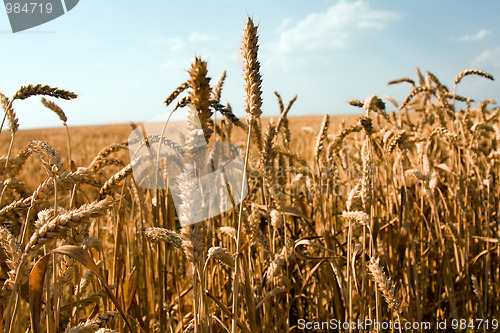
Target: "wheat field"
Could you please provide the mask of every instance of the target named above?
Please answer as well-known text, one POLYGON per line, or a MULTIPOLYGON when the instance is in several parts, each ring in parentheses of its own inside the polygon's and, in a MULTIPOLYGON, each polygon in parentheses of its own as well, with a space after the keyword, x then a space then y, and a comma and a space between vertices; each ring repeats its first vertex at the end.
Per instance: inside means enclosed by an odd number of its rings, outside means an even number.
POLYGON ((205 60, 195 58, 184 82, 163 101, 168 110, 191 109, 189 119, 198 118, 203 132, 189 131, 185 154, 195 154, 189 140, 198 135, 210 142, 232 142, 241 148, 248 194, 228 211, 198 223, 193 223, 197 205, 204 205, 187 180, 178 176, 182 202, 177 211, 170 188, 146 189, 137 185, 133 170, 142 160, 129 160, 127 136, 138 124, 97 127, 68 127, 66 115, 54 102, 78 98, 73 92, 39 84, 22 87, 10 97, 0 96, 5 115, 1 131, 0 184, 0 303, 1 329, 5 332, 332 332, 370 332, 441 332, 446 319, 446 331, 496 331, 500 315, 499 208, 500 109, 494 100, 475 101, 460 90, 460 82, 473 75, 492 81, 494 76, 476 68, 459 73, 449 90, 433 73, 417 70, 416 79, 406 77, 388 83, 408 86, 408 96, 402 101, 374 96, 348 102, 360 111, 356 116, 292 117, 295 98, 286 102, 276 93, 280 116, 272 120, 262 113, 261 78, 258 56, 258 28, 249 17, 243 30, 242 49, 244 64, 246 118, 239 119, 220 100, 225 74, 212 81, 205 60), (15 107, 25 99, 42 97, 41 112, 55 112, 64 125, 57 129, 19 131, 15 107))

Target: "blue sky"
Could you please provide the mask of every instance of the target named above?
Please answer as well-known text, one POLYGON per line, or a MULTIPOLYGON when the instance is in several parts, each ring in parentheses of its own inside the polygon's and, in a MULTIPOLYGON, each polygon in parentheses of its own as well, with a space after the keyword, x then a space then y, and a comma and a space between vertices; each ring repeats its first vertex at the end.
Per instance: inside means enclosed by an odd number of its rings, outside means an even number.
MULTIPOLYGON (((208 62, 209 73, 214 83, 222 71, 227 70, 227 77, 221 101, 229 101, 237 115, 243 116, 243 85, 240 43, 246 16, 250 15, 259 26, 261 71, 263 76, 263 115, 277 116, 278 108, 273 92, 279 91, 286 102, 298 93, 298 99, 290 115, 355 113, 360 111, 345 103, 352 98, 362 99, 373 94, 394 96, 400 101, 411 91, 409 85, 387 86, 388 81, 404 76, 416 77, 415 67, 433 72, 450 88, 457 73, 467 68, 478 68, 489 72, 500 80, 500 1, 429 0, 415 1, 280 0, 274 1, 206 0, 174 1, 82 0, 75 8, 62 17, 24 32, 12 34, 5 11, 0 10, 0 43, 2 47, 0 62, 0 91, 11 97, 21 85, 43 83, 74 91, 79 94, 78 100, 57 102, 67 113, 69 125, 105 124, 147 120, 166 112, 163 101, 178 85, 187 79, 187 70, 196 55, 208 62)), ((44 109, 37 98, 27 101, 19 101, 14 104, 22 128, 61 126, 57 117, 44 109)), ((461 82, 458 93, 477 99, 500 98, 500 81, 493 82, 477 77, 468 77, 461 82)))

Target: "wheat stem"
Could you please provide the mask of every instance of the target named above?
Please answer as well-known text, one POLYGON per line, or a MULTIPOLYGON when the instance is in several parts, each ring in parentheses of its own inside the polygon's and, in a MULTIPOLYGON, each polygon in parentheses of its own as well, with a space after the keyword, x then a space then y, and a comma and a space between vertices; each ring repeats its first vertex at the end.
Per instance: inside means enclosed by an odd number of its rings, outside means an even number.
MULTIPOLYGON (((235 271, 233 281, 233 302, 232 307, 233 311, 232 318, 232 324, 231 333, 237 333, 238 313, 238 309, 239 289, 238 291, 240 276, 240 264, 241 239, 242 227, 243 207, 243 203, 245 190, 245 186, 246 182, 244 178, 242 180, 242 185, 240 201, 240 205, 237 230, 236 243, 235 266, 235 271)), ((250 122, 248 132, 246 145, 246 149, 244 162, 243 177, 246 177, 246 174, 248 166, 249 154, 252 131, 252 122, 250 122)))

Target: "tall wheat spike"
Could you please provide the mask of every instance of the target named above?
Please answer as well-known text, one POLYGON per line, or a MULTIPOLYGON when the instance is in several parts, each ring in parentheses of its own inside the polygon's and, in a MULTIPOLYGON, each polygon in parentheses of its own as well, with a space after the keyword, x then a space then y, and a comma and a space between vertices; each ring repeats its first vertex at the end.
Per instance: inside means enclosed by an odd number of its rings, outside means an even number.
POLYGON ((190 78, 188 81, 188 85, 191 89, 189 95, 190 103, 193 104, 197 111, 199 120, 207 141, 213 133, 213 122, 211 118, 213 113, 210 106, 211 95, 210 80, 208 76, 207 63, 196 57, 189 71, 190 78))
POLYGON ((262 94, 261 87, 262 81, 260 71, 260 63, 258 59, 258 49, 259 49, 257 32, 259 28, 253 22, 250 16, 247 20, 243 33, 242 48, 241 48, 244 61, 244 69, 243 73, 245 94, 245 111, 248 115, 249 122, 252 123, 256 143, 259 149, 262 150, 262 134, 260 124, 260 117, 262 113, 262 94))

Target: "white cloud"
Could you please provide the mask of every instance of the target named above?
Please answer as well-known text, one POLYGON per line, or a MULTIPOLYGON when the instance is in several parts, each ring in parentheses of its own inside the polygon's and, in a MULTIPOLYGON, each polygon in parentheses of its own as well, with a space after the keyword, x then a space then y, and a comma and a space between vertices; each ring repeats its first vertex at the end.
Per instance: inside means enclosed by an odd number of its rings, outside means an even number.
POLYGON ((193 32, 186 37, 177 36, 173 37, 161 37, 153 39, 148 40, 147 43, 152 46, 166 46, 170 52, 174 52, 177 53, 181 51, 186 51, 189 47, 193 46, 197 46, 202 43, 206 43, 216 41, 218 37, 206 33, 198 32, 193 32))
POLYGON ((205 33, 199 32, 192 32, 188 37, 189 42, 194 43, 199 43, 216 41, 217 39, 218 38, 214 35, 210 35, 205 33))
POLYGON ((483 51, 482 53, 475 58, 472 62, 473 65, 491 65, 497 68, 500 68, 500 47, 496 47, 496 48, 483 51))
POLYGON ((281 24, 279 38, 271 46, 274 61, 286 67, 287 59, 290 56, 295 56, 299 53, 306 52, 346 48, 354 38, 361 34, 375 30, 382 30, 388 27, 389 24, 401 18, 396 12, 372 9, 367 1, 359 0, 353 2, 342 0, 329 8, 326 12, 310 14, 295 24, 291 23, 288 19, 281 24))
POLYGON ((483 39, 492 33, 491 32, 491 31, 483 29, 482 29, 477 32, 477 33, 470 35, 472 34, 466 34, 456 39, 459 41, 475 41, 483 39))
POLYGON ((149 40, 149 44, 154 46, 161 45, 165 45, 172 51, 177 51, 183 48, 184 46, 184 42, 182 38, 178 36, 175 37, 167 38, 162 37, 154 39, 149 40))
POLYGON ((283 19, 279 26, 276 30, 275 32, 277 33, 281 33, 282 32, 287 28, 288 28, 291 22, 291 18, 287 18, 283 19))

